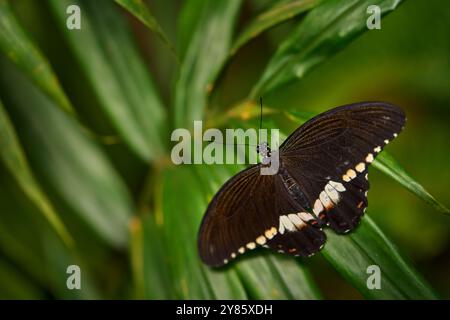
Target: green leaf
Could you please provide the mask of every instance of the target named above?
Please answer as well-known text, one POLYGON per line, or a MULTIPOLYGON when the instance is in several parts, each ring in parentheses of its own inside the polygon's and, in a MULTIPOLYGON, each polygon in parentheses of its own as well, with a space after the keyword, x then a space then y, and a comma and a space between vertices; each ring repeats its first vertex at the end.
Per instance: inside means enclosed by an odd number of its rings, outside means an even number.
POLYGON ((126 142, 136 154, 146 161, 157 159, 163 154, 164 148, 165 125, 166 117, 164 108, 151 78, 146 70, 146 66, 139 54, 135 43, 122 17, 112 2, 108 0, 88 1, 50 0, 55 15, 57 19, 57 27, 63 31, 64 35, 81 66, 81 72, 85 73, 103 109, 126 142), (72 4, 76 4, 80 6, 82 14, 81 30, 67 30, 66 25, 66 7, 72 4))
POLYGON ((73 241, 69 233, 47 197, 36 180, 29 166, 13 126, 6 111, 3 106, 0 100, 0 159, 15 179, 23 191, 36 206, 45 217, 50 224, 69 248, 73 245, 73 241))
POLYGON ((204 11, 207 5, 207 1, 199 0, 189 0, 184 2, 180 11, 177 23, 178 23, 177 30, 177 45, 178 53, 183 61, 187 51, 187 50, 195 33, 196 29, 204 11))
POLYGON ((366 298, 377 299, 438 299, 437 295, 429 285, 405 259, 400 256, 396 247, 392 244, 375 224, 367 214, 362 220, 361 225, 352 233, 344 236, 335 234, 332 230, 326 230, 328 240, 322 252, 325 257, 339 272, 346 279, 358 289, 366 298), (370 273, 367 272, 367 268, 373 265, 379 266, 381 273, 381 289, 369 289, 367 284, 370 273))
POLYGON ((94 284, 92 273, 92 271, 81 257, 80 255, 75 252, 68 251, 61 243, 54 235, 45 228, 40 228, 40 238, 44 256, 44 263, 41 267, 45 270, 48 280, 47 286, 50 287, 54 295, 63 299, 101 299, 102 297, 99 293, 97 288, 94 284), (67 283, 68 279, 71 274, 67 273, 67 268, 72 265, 76 266, 80 268, 81 283, 81 290, 68 290, 67 283))
MULTIPOLYGON (((4 167, 0 166, 0 212, 0 249, 3 257, 25 277, 31 294, 35 285, 44 289, 46 296, 49 292, 54 296, 62 298, 93 298, 98 297, 90 279, 91 270, 86 267, 75 253, 74 248, 67 248, 48 223, 35 206, 20 189, 13 177, 6 172, 4 167), (66 284, 67 275, 66 268, 73 263, 82 267, 82 290, 68 290, 66 284)), ((9 277, 0 277, 0 287, 8 281, 9 277)), ((16 285, 20 287, 20 279, 16 277, 16 285)), ((10 292, 16 292, 12 287, 10 292)))
POLYGON ((11 106, 13 120, 21 128, 20 137, 34 171, 41 181, 46 183, 47 192, 61 200, 95 231, 110 244, 116 247, 124 246, 128 240, 128 220, 134 210, 126 187, 101 149, 85 136, 80 126, 73 118, 69 117, 54 107, 53 103, 19 73, 12 65, 4 63, 0 60, 2 70, 0 81, 5 91, 5 103, 11 106))
POLYGON ((37 284, 45 288, 48 278, 45 270, 42 266, 45 260, 42 253, 42 249, 39 242, 39 232, 35 223, 37 217, 42 218, 37 208, 28 198, 4 166, 0 166, 0 213, 0 251, 5 258, 16 266, 20 266, 21 271, 31 279, 34 279, 37 284))
POLYGON ((321 299, 322 296, 308 268, 304 262, 298 263, 291 257, 284 255, 275 255, 268 257, 274 269, 280 276, 281 280, 289 294, 290 299, 300 299, 304 300, 321 299))
MULTIPOLYGON (((196 14, 197 19, 191 35, 189 44, 182 62, 178 79, 176 83, 174 114, 176 127, 185 127, 192 124, 194 120, 203 120, 204 110, 208 93, 212 90, 212 84, 228 54, 232 38, 233 29, 240 7, 241 1, 235 0, 231 1, 225 0, 219 0, 217 1, 207 1, 205 5, 200 5, 202 9, 201 13, 196 14)), ((188 0, 182 10, 192 12, 194 8, 199 8, 199 3, 197 0, 188 0)), ((189 20, 192 26, 194 21, 189 20)))
POLYGON ((450 214, 450 210, 440 203, 415 180, 410 176, 394 158, 387 153, 383 151, 376 159, 373 164, 375 167, 404 186, 407 189, 438 211, 445 214, 450 214))
POLYGON ((235 267, 239 274, 242 282, 249 293, 249 296, 254 299, 286 299, 309 300, 322 298, 319 291, 307 270, 306 266, 298 264, 292 257, 282 256, 275 253, 271 253, 263 257, 258 256, 242 258, 242 261, 237 262, 235 267))
POLYGON ((55 74, 47 60, 27 34, 16 17, 7 0, 0 0, 0 51, 22 70, 26 75, 50 97, 56 102, 57 106, 69 113, 74 114, 72 106, 59 83, 55 74))
POLYGON ((371 5, 379 5, 383 16, 397 7, 401 0, 350 0, 346 1, 334 0, 327 0, 311 11, 307 16, 279 47, 269 62, 261 77, 251 91, 250 97, 254 98, 267 93, 285 84, 301 78, 314 67, 345 47, 348 43, 367 29, 366 22, 368 17, 367 8, 371 5))
POLYGON ((257 16, 248 25, 237 38, 231 49, 231 55, 233 55, 245 44, 267 30, 285 21, 293 18, 317 6, 322 0, 291 0, 287 1, 282 1, 274 3, 272 6, 257 16))
POLYGON ((163 41, 174 54, 176 56, 175 50, 173 46, 168 39, 163 30, 155 18, 152 14, 147 5, 141 0, 113 0, 117 3, 123 7, 139 20, 151 30, 157 34, 159 38, 163 41))
POLYGON ((157 224, 155 220, 155 215, 151 215, 146 212, 146 216, 141 219, 135 218, 131 224, 131 232, 132 238, 130 250, 134 284, 136 297, 140 299, 173 299, 174 296, 171 290, 171 283, 168 271, 168 263, 164 247, 161 228, 157 224))

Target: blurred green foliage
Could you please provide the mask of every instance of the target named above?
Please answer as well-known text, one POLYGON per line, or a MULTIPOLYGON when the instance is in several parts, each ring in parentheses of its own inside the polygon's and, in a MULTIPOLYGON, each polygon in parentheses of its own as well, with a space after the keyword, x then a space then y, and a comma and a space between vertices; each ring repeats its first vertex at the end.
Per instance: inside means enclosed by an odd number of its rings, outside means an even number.
POLYGON ((112 0, 0 0, 0 298, 79 298, 146 298, 150 299, 199 298, 317 299, 324 298, 425 298, 450 297, 450 252, 448 198, 450 174, 447 145, 450 115, 450 3, 444 0, 399 1, 389 0, 279 0, 217 0, 164 1, 112 0), (264 125, 280 127, 286 135, 308 116, 342 104, 366 100, 385 100, 403 107, 409 117, 405 132, 387 150, 394 158, 386 156, 375 165, 386 175, 371 167, 370 206, 360 228, 349 236, 330 236, 323 253, 305 261, 257 250, 219 271, 200 264, 196 250, 196 233, 208 201, 227 178, 241 166, 173 166, 170 162, 170 131, 177 126, 191 127, 193 119, 204 118, 209 125, 257 127, 257 110, 253 98, 262 94, 268 111, 264 125), (365 29, 366 9, 369 4, 379 4, 384 13, 381 31, 365 29), (382 290, 367 290, 365 266, 378 263, 383 273, 382 290), (67 5, 79 4, 82 15, 82 30, 66 29, 67 5), (82 290, 68 290, 66 268, 73 263, 82 268, 82 290), (441 202, 435 203, 428 192, 441 202))

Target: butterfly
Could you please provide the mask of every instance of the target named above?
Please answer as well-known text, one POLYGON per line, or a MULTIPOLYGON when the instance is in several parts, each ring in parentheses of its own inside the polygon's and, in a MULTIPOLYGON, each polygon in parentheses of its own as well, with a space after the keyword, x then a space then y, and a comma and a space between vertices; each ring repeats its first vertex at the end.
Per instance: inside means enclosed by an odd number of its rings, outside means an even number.
MULTIPOLYGON (((405 114, 399 107, 383 102, 361 102, 334 108, 311 119, 294 131, 282 144, 279 149, 279 169, 275 175, 261 175, 260 170, 264 163, 253 165, 237 174, 227 181, 215 195, 208 206, 200 227, 198 238, 198 248, 200 257, 205 264, 212 266, 222 266, 245 252, 261 246, 280 252, 295 256, 308 257, 322 249, 326 241, 326 236, 322 228, 327 226, 339 234, 344 234, 356 229, 368 205, 367 192, 369 188, 368 175, 368 167, 389 142, 395 138, 403 128, 406 120, 405 114)), ((258 146, 258 151, 263 152, 265 157, 270 156, 270 150, 265 143, 258 146)))

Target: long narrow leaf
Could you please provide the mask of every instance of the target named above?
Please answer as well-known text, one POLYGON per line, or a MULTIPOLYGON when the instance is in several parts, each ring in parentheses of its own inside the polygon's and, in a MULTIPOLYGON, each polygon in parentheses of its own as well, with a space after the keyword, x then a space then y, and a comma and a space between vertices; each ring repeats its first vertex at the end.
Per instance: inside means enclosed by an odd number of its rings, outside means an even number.
MULTIPOLYGON (((187 48, 186 54, 182 62, 179 76, 176 84, 174 113, 175 111, 175 127, 185 127, 192 124, 193 120, 202 120, 206 102, 206 98, 214 80, 223 62, 228 55, 232 37, 233 29, 241 2, 240 0, 220 0, 216 1, 207 1, 199 17, 187 48)), ((184 10, 191 10, 191 6, 198 7, 198 1, 194 0, 189 0, 185 5, 184 10)))
POLYGON ((425 202, 432 206, 436 210, 445 214, 450 214, 450 210, 443 205, 439 202, 420 184, 410 176, 394 158, 384 151, 383 153, 379 155, 373 165, 378 169, 387 175, 395 180, 421 199, 425 202))
POLYGON ((43 218, 40 214, 36 206, 28 199, 14 179, 7 170, 0 166, 0 177, 2 182, 0 185, 0 214, 0 250, 2 256, 6 258, 17 267, 20 267, 21 271, 37 284, 43 287, 47 284, 48 278, 46 271, 42 267, 45 261, 40 243, 38 241, 40 234, 35 224, 29 224, 32 220, 34 223, 36 217, 43 218))
MULTIPOLYGON (((299 265, 293 258, 283 257, 272 253, 264 257, 247 257, 240 261, 236 262, 236 268, 244 285, 249 293, 250 297, 254 299, 286 299, 309 300, 322 298, 319 291, 307 271, 306 266, 299 265)), ((255 254, 262 254, 260 252, 255 254)))
POLYGON ((52 101, 48 99, 9 64, 1 63, 2 72, 0 76, 0 81, 6 90, 5 97, 14 111, 14 119, 22 129, 19 133, 35 173, 52 187, 52 191, 95 231, 113 246, 124 246, 128 240, 128 220, 134 210, 128 193, 124 184, 100 148, 91 142, 85 135, 77 122, 63 113, 52 105, 52 101))
POLYGON ((307 72, 333 54, 344 48, 350 41, 367 29, 366 22, 368 17, 367 8, 371 5, 378 5, 383 15, 395 9, 402 0, 350 0, 346 1, 334 0, 327 0, 311 11, 298 27, 281 45, 270 61, 258 82, 254 86, 250 95, 253 98, 266 93, 294 80, 302 78, 307 72))
POLYGON ((159 23, 157 21, 145 3, 141 0, 113 0, 117 3, 123 7, 127 10, 151 30, 156 33, 161 40, 168 46, 171 51, 175 54, 175 50, 173 46, 168 39, 159 23))
POLYGON ((29 166, 13 126, 6 111, 3 106, 0 100, 0 159, 20 186, 24 192, 35 205, 48 221, 67 246, 73 246, 73 241, 69 233, 47 197, 36 180, 29 166))
POLYGON ((64 36, 78 59, 82 68, 99 99, 101 106, 132 150, 143 159, 147 161, 160 157, 164 149, 165 111, 152 80, 146 71, 146 67, 139 54, 126 25, 112 2, 108 0, 87 1, 49 0, 58 22, 58 27, 64 32, 64 36), (65 21, 67 17, 65 11, 70 4, 76 4, 80 6, 82 13, 82 30, 67 30, 65 21))
POLYGON ((199 0, 189 0, 184 2, 180 11, 177 23, 178 23, 177 30, 177 51, 181 61, 184 60, 185 55, 194 35, 199 23, 201 23, 200 19, 207 5, 207 1, 199 0))
POLYGON ((54 295, 64 299, 99 299, 103 297, 98 293, 98 289, 94 284, 93 278, 90 270, 88 266, 76 252, 68 251, 54 235, 53 233, 48 231, 48 228, 42 227, 40 229, 40 238, 45 260, 44 264, 41 266, 46 272, 48 281, 47 286, 50 287, 54 295), (81 290, 69 290, 67 286, 68 277, 72 274, 67 273, 68 267, 73 265, 80 268, 81 276, 81 290))
MULTIPOLYGON (((25 195, 12 177, 0 167, 0 178, 2 182, 0 186, 0 232, 0 246, 1 256, 14 266, 16 270, 26 277, 26 281, 31 287, 34 285, 44 289, 46 295, 50 294, 56 297, 67 298, 89 298, 98 297, 90 279, 90 272, 76 255, 74 248, 67 248, 51 227, 32 202, 25 195), (82 290, 68 290, 66 283, 67 275, 66 270, 68 266, 73 264, 82 266, 82 290)), ((0 277, 0 284, 4 281, 8 282, 7 278, 0 277)))
POLYGON ((231 49, 231 55, 235 54, 242 46, 259 35, 263 32, 285 21, 293 18, 305 12, 318 5, 322 0, 293 0, 289 1, 282 1, 274 4, 256 17, 249 24, 241 33, 237 38, 231 49))
POLYGON ((215 270, 207 267, 199 261, 197 250, 197 231, 205 204, 205 199, 201 191, 201 187, 196 180, 190 168, 186 167, 179 167, 172 169, 165 169, 162 175, 161 188, 157 201, 161 212, 157 212, 157 220, 161 224, 169 265, 170 276, 176 298, 193 299, 244 299, 246 295, 237 275, 234 270, 215 270), (173 201, 173 194, 177 194, 177 201, 173 201))
POLYGON ((24 30, 14 13, 7 0, 0 0, 0 51, 14 63, 37 85, 50 97, 55 101, 57 106, 61 108, 65 111, 73 114, 74 111, 62 88, 59 83, 57 77, 46 59, 24 30))
POLYGON ((168 264, 163 244, 161 228, 156 224, 154 215, 148 215, 141 219, 136 219, 132 221, 131 228, 132 241, 131 242, 131 260, 135 289, 137 298, 152 299, 173 299, 174 296, 171 290, 171 283, 167 266, 168 264))
POLYGON ((369 216, 365 216, 362 220, 361 225, 351 234, 347 236, 337 235, 334 232, 327 230, 327 234, 328 238, 327 243, 322 252, 328 261, 351 283, 367 298, 378 299, 436 299, 437 295, 429 285, 406 260, 402 258, 393 244, 386 237, 370 218, 369 216), (374 265, 379 267, 381 272, 381 289, 372 288, 371 290, 367 284, 370 273, 367 268, 374 265))

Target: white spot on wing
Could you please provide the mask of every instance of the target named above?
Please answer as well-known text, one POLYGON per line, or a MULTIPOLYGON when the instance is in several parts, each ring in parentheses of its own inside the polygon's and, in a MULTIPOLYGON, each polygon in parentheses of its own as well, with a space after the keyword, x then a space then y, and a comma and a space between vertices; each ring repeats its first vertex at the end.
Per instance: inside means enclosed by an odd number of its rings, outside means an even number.
POLYGON ((350 170, 347 170, 346 174, 350 179, 350 180, 355 178, 356 176, 356 172, 352 169, 348 169, 350 170))
POLYGON ((305 223, 300 218, 298 215, 299 214, 289 214, 288 216, 289 220, 293 223, 298 230, 299 230, 305 226, 305 223))
POLYGON ((247 243, 246 247, 251 250, 255 249, 256 248, 256 244, 254 242, 251 242, 247 243))
POLYGON ((282 215, 284 216, 280 216, 279 221, 279 231, 282 235, 283 234, 285 230, 292 231, 296 230, 295 226, 291 221, 286 215, 282 215))
POLYGON ((365 160, 368 164, 369 163, 373 162, 374 158, 372 153, 370 153, 366 156, 365 160))
POLYGON ((343 175, 342 178, 345 182, 347 182, 351 181, 350 177, 347 175, 343 175))
POLYGON ((346 191, 346 190, 343 184, 338 182, 332 181, 327 182, 335 189, 340 192, 342 192, 346 191))
POLYGON ((313 211, 316 216, 318 216, 324 209, 324 208, 321 201, 318 199, 317 199, 314 204, 313 211))
POLYGON ((337 204, 339 201, 340 196, 339 195, 338 191, 335 189, 329 184, 327 184, 324 189, 326 193, 333 203, 337 204))
POLYGON ((256 239, 256 243, 260 245, 264 245, 266 243, 266 239, 265 236, 261 235, 263 236, 260 236, 256 239))
POLYGON ((268 239, 272 239, 277 232, 277 229, 274 227, 271 228, 265 231, 265 237, 268 239))
POLYGON ((310 213, 306 212, 302 212, 298 213, 299 217, 304 221, 307 222, 312 220, 316 220, 315 219, 310 213))
POLYGON ((365 169, 365 164, 362 162, 360 162, 360 163, 356 165, 355 169, 359 172, 363 172, 365 169))
POLYGON ((319 198, 322 203, 324 207, 328 209, 333 206, 331 201, 329 197, 324 190, 320 194, 319 198))

